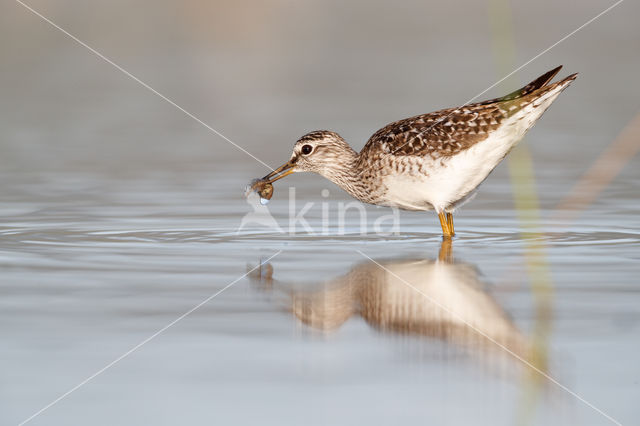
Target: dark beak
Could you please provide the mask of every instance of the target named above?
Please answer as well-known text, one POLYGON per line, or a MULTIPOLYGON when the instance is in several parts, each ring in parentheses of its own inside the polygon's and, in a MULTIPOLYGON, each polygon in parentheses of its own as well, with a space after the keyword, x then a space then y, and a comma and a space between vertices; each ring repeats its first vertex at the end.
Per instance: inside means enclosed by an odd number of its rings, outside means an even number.
POLYGON ((292 158, 291 160, 279 167, 261 179, 269 183, 274 182, 294 172, 295 170, 295 158, 292 158))

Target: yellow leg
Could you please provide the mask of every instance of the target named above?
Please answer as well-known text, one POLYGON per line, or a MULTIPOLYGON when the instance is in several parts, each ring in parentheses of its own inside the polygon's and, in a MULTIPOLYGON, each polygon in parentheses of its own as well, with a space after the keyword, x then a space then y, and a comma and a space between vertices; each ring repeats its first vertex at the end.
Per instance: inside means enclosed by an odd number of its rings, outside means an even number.
POLYGON ((438 215, 442 229, 444 238, 451 238, 452 234, 449 228, 448 222, 444 212, 439 212, 438 215))
POLYGON ((454 236, 455 234, 453 221, 453 217, 452 213, 447 213, 446 216, 448 226, 451 236, 454 236))

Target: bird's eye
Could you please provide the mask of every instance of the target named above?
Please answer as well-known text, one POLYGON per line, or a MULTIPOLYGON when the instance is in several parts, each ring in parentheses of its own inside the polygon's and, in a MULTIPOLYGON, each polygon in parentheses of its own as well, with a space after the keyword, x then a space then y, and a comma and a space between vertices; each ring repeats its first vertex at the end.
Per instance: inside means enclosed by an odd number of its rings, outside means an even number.
POLYGON ((311 145, 305 144, 307 145, 303 145, 301 149, 302 154, 307 155, 308 155, 313 151, 313 147, 311 145))

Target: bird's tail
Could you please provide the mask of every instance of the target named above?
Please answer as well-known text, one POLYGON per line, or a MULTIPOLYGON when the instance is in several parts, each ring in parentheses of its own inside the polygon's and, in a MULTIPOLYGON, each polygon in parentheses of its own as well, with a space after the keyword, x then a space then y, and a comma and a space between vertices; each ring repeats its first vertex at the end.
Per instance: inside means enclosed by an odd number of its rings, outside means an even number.
POLYGON ((518 122, 523 135, 527 132, 549 107, 564 89, 569 86, 571 82, 577 78, 577 72, 561 80, 554 83, 544 85, 536 89, 525 95, 512 100, 501 102, 499 107, 507 117, 519 117, 518 122))
POLYGON ((562 64, 537 78, 525 86, 513 92, 501 97, 481 102, 481 104, 489 104, 514 100, 528 95, 545 86, 555 77, 562 67, 562 64))
POLYGON ((554 83, 545 85, 529 93, 525 97, 530 99, 534 106, 536 106, 548 100, 552 102, 563 90, 569 86, 571 82, 577 78, 578 73, 575 73, 568 76, 561 80, 554 83))

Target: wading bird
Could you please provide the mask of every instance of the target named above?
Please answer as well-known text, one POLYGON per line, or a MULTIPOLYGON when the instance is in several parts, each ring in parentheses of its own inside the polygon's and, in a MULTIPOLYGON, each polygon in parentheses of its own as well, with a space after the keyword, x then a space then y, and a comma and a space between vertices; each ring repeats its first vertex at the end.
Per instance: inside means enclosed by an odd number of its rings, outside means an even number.
POLYGON ((479 186, 535 123, 558 96, 578 75, 573 74, 555 83, 549 83, 562 67, 560 66, 541 76, 519 90, 502 97, 460 107, 445 109, 393 122, 374 133, 358 154, 340 135, 332 131, 313 131, 301 137, 295 144, 289 161, 260 180, 265 186, 294 172, 315 172, 335 183, 355 198, 366 203, 419 211, 434 210, 438 214, 444 238, 454 236, 453 212, 472 197, 479 186))

